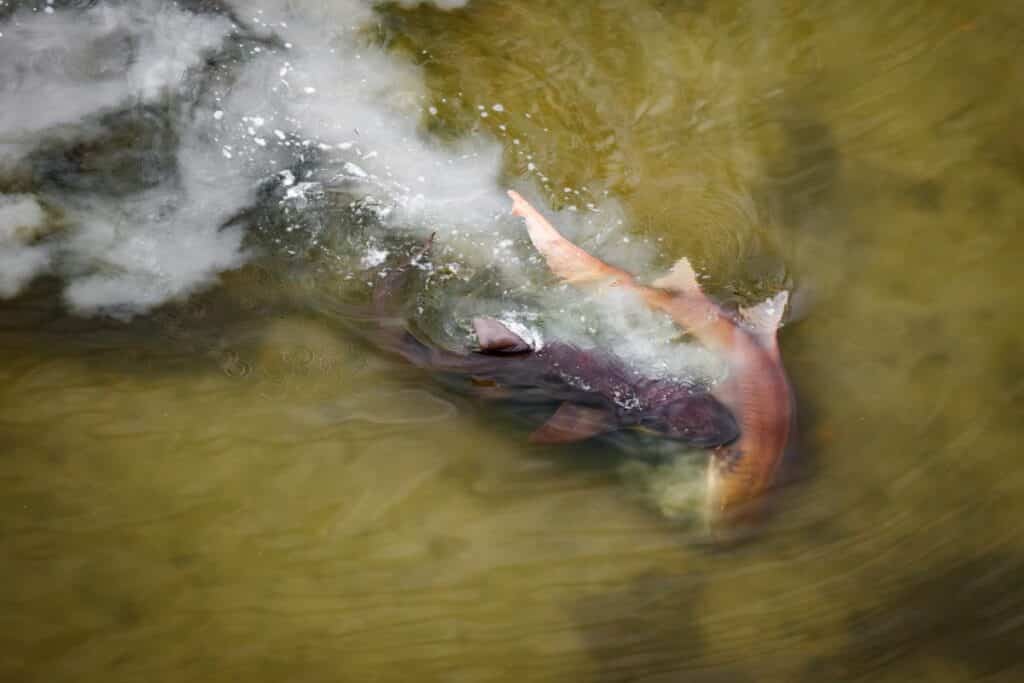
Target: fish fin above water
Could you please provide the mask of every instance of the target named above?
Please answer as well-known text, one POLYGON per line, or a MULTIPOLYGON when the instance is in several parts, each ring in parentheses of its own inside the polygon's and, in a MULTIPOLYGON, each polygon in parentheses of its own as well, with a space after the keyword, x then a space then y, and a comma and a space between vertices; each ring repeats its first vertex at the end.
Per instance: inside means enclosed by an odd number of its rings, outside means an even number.
POLYGON ((524 218, 530 239, 539 253, 544 257, 551 271, 557 276, 573 284, 609 281, 613 284, 630 283, 634 280, 629 273, 605 263, 574 244, 566 238, 537 210, 515 191, 509 190, 508 195, 513 201, 513 215, 524 218))
POLYGON ((615 429, 614 418, 608 410, 564 402, 549 420, 530 435, 529 442, 537 444, 557 444, 581 441, 615 429))
POLYGON ((596 283, 602 283, 639 294, 649 307, 669 315, 679 327, 700 337, 702 333, 715 344, 729 344, 717 330, 706 331, 719 319, 719 308, 704 295, 697 284, 688 260, 684 259, 677 264, 675 275, 668 283, 688 288, 687 296, 672 296, 664 289, 642 285, 633 276, 594 257, 565 238, 535 209, 517 193, 510 190, 508 194, 514 202, 513 214, 525 218, 531 241, 544 258, 553 273, 574 285, 596 283))
POLYGON ((784 290, 756 305, 751 307, 741 307, 738 313, 745 328, 766 345, 774 347, 776 343, 776 333, 782 321, 789 298, 789 292, 784 290))
POLYGON ((522 353, 532 351, 533 347, 519 336, 498 320, 486 317, 473 318, 472 323, 483 353, 500 355, 522 353))
POLYGON ((668 314, 680 329, 694 335, 704 343, 714 348, 729 348, 730 342, 727 335, 724 339, 720 330, 716 332, 714 328, 721 328, 717 323, 722 317, 722 312, 718 305, 705 294, 697 280, 696 274, 688 258, 682 257, 673 266, 668 273, 652 283, 652 289, 660 294, 660 298, 648 297, 648 301, 654 301, 662 311, 668 314), (667 293, 669 301, 667 304, 660 303, 667 293))
POLYGON ((701 289, 696 277, 696 274, 688 258, 682 257, 675 263, 667 274, 656 280, 651 284, 655 287, 680 294, 687 294, 691 295, 701 293, 701 289))

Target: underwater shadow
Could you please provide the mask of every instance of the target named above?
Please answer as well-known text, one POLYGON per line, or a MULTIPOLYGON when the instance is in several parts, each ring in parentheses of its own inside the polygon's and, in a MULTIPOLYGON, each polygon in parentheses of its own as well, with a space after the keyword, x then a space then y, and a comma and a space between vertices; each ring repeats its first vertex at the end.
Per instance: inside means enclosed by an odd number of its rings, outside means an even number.
POLYGON ((751 678, 731 667, 710 667, 701 661, 706 645, 700 626, 699 613, 702 594, 708 578, 701 573, 671 574, 652 572, 637 576, 622 590, 585 599, 574 606, 573 615, 595 668, 591 681, 595 683, 620 683, 636 681, 682 681, 697 683, 747 683, 751 678))
MULTIPOLYGON (((959 565, 897 590, 884 604, 853 614, 847 626, 851 644, 836 655, 815 660, 809 663, 800 681, 871 680, 872 675, 905 663, 914 666, 910 658, 946 662, 952 670, 967 671, 977 679, 1023 680, 1024 664, 1020 647, 1024 640, 1024 594, 1019 587, 1024 571, 1024 555, 1000 552, 970 559, 959 565)), ((924 676, 935 669, 931 663, 917 671, 912 669, 906 673, 924 676)))

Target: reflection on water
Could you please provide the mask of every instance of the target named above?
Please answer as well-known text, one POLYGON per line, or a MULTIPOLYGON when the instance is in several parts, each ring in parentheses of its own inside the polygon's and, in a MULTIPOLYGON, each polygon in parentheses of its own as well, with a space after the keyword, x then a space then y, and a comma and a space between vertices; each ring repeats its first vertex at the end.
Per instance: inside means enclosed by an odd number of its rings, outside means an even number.
POLYGON ((0 3, 0 49, 19 69, 0 67, 0 194, 0 216, 20 231, 0 234, 0 263, 19 296, 0 302, 0 529, 3 535, 0 672, 14 680, 206 679, 401 680, 1018 680, 1024 550, 1018 538, 1024 474, 1015 461, 1024 378, 1017 266, 1024 201, 1019 11, 1007 3, 596 2, 473 2, 455 12, 343 3, 333 16, 303 2, 278 31, 267 17, 288 3, 265 1, 229 17, 248 26, 234 38, 218 2, 188 3, 153 20, 198 29, 179 45, 172 71, 143 69, 165 44, 133 10, 111 4, 108 34, 71 16, 104 3, 54 3, 56 24, 36 27, 38 42, 85 35, 82 62, 17 61, 10 52, 18 15, 46 19, 45 3, 0 3), (804 456, 760 537, 731 548, 707 547, 693 523, 659 515, 658 483, 688 467, 635 471, 609 446, 539 449, 504 415, 442 390, 422 373, 380 356, 341 329, 323 302, 362 288, 359 261, 394 245, 389 228, 438 229, 451 251, 414 302, 443 333, 458 336, 457 324, 435 317, 495 304, 507 282, 517 304, 553 318, 561 291, 542 287, 511 226, 492 216, 492 195, 505 183, 535 188, 579 239, 632 267, 655 270, 682 254, 693 255, 719 298, 743 302, 786 285, 805 293, 804 318, 783 330, 781 348, 799 394, 804 456), (276 133, 331 138, 331 108, 380 148, 358 168, 380 176, 476 153, 451 180, 424 179, 463 215, 446 222, 442 205, 416 204, 393 184, 362 186, 346 149, 273 148, 276 133), (246 70, 283 40, 295 41, 293 86, 321 88, 324 107, 263 90, 279 64, 246 70), (14 87, 48 81, 72 89, 74 106, 36 115, 46 98, 14 87), (370 32, 323 42, 317 21, 371 22, 370 32), (380 79, 370 91, 350 84, 357 48, 380 79), (71 315, 67 303, 124 314, 167 303, 129 320, 71 315), (241 115, 264 117, 263 128, 207 129, 241 115), (426 131, 463 149, 394 142, 426 131), (491 171, 490 145, 501 145, 504 181, 491 171), (167 100, 166 79, 199 83, 167 100), (373 120, 386 104, 403 114, 373 120), (206 148, 213 134, 240 136, 206 148), (368 192, 380 201, 350 207, 368 192))

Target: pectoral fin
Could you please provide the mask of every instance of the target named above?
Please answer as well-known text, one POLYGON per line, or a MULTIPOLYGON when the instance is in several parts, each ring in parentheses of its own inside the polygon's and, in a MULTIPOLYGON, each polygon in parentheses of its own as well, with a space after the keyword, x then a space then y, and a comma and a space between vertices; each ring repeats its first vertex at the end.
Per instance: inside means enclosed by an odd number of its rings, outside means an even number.
POLYGON ((548 421, 530 435, 529 442, 539 444, 557 444, 581 441, 615 429, 614 418, 608 410, 564 402, 548 421))
POLYGON ((532 346, 498 320, 491 318, 475 318, 472 323, 483 353, 500 355, 520 353, 532 351, 532 346))

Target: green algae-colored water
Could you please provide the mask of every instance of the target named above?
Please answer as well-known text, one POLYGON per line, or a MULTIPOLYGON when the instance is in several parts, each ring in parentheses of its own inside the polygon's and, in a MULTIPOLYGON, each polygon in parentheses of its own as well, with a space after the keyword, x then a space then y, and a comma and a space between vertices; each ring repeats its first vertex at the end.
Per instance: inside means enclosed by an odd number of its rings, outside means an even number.
POLYGON ((803 318, 781 331, 782 352, 800 400, 803 458, 758 536, 734 547, 709 547, 693 524, 664 517, 600 448, 547 449, 527 445, 525 431, 362 344, 306 300, 302 261, 259 260, 223 276, 220 285, 126 322, 69 314, 55 282, 44 278, 0 306, 0 678, 23 681, 218 680, 277 681, 1020 681, 1024 638, 1024 470, 1019 461, 1024 376, 1020 261, 1024 210, 1024 11, 1007 2, 473 1, 460 10, 383 8, 376 36, 398 59, 420 64, 439 114, 424 126, 442 138, 488 133, 503 143, 506 178, 536 177, 552 207, 565 204, 563 188, 586 186, 622 202, 630 235, 655 239, 664 261, 690 254, 723 300, 795 283, 810 293, 803 318), (504 108, 483 119, 476 105, 504 108))

